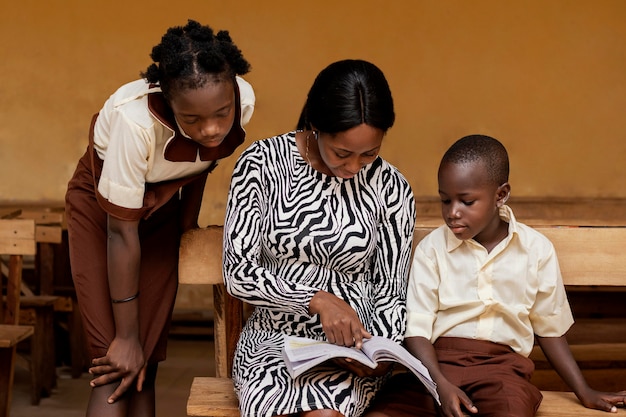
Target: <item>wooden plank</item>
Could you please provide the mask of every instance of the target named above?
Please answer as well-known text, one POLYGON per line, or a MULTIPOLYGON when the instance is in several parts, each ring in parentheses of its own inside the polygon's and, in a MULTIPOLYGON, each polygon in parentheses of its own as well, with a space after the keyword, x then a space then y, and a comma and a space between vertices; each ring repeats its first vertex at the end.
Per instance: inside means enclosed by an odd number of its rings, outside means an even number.
POLYGON ((35 226, 33 220, 19 219, 0 219, 0 254, 9 255, 34 255, 36 252, 35 237, 35 226))
POLYGON ((17 217, 21 214, 21 210, 17 208, 1 207, 0 208, 0 219, 9 219, 17 217))
MULTIPOLYGON (((603 225, 626 226, 626 198, 582 198, 544 197, 527 197, 513 196, 508 204, 512 209, 519 221, 529 225, 536 220, 542 223, 555 221, 559 223, 559 219, 573 219, 578 222, 599 222, 603 225)), ((416 210, 418 218, 428 217, 441 219, 441 202, 439 198, 433 197, 416 197, 416 210)))
POLYGON ((0 324, 0 348, 8 348, 14 346, 18 343, 33 335, 34 331, 34 327, 32 326, 14 325, 0 324))
POLYGON ((243 324, 243 302, 233 297, 227 293, 224 284, 218 284, 213 287, 214 297, 214 324, 215 356, 216 376, 221 377, 230 377, 232 370, 234 352, 243 324))
MULTIPOLYGON (((626 228, 622 227, 555 227, 537 226, 536 229, 550 239, 555 247, 565 285, 626 286, 626 256, 623 255, 623 251, 626 246, 626 228)), ((423 226, 415 228, 414 239, 415 245, 434 228, 432 227, 423 226)))
POLYGON ((626 227, 626 221, 622 219, 611 219, 589 218, 531 218, 527 219, 519 219, 519 221, 532 227, 550 227, 569 226, 592 227, 626 227))
POLYGON ((37 224, 35 230, 35 238, 36 242, 41 243, 62 243, 62 229, 60 225, 43 225, 37 224))
POLYGON ((15 255, 36 255, 36 243, 34 239, 31 241, 20 239, 0 239, 0 253, 4 254, 15 255))
POLYGON ((58 224, 59 226, 63 224, 65 215, 63 208, 57 208, 57 209, 45 207, 43 208, 26 208, 22 209, 21 218, 34 220, 36 224, 58 224))
POLYGON ((617 414, 608 414, 602 411, 589 409, 584 407, 573 393, 569 392, 549 391, 542 391, 544 398, 535 417, 546 417, 550 416, 555 417, 597 417, 610 415, 613 416, 615 415, 622 416, 626 415, 626 409, 619 407, 617 414))
MULTIPOLYGON (((626 366, 626 343, 594 343, 592 344, 570 344, 569 346, 574 358, 581 368, 589 369, 598 368, 603 368, 622 367, 626 366)), ((547 367, 547 360, 540 347, 535 345, 529 357, 536 362, 546 362, 547 367)), ((544 367, 540 364, 537 364, 537 368, 544 367)))
POLYGON ((221 226, 210 226, 203 229, 194 229, 187 232, 182 236, 181 241, 179 255, 179 283, 184 284, 219 284, 223 283, 222 270, 222 255, 223 247, 222 243, 223 229, 221 226))
POLYGON ((5 238, 34 239, 35 235, 35 224, 33 220, 23 219, 0 219, 0 239, 5 238))
POLYGON ((9 272, 7 281, 5 303, 0 303, 1 311, 0 318, 2 319, 1 324, 18 325, 19 323, 20 300, 23 257, 20 255, 11 255, 9 261, 9 272))
POLYGON ((192 383, 187 404, 187 415, 192 416, 234 417, 239 417, 238 400, 234 390, 233 383, 230 378, 204 377, 195 377, 192 383))
POLYGON ((623 252, 626 245, 626 228, 614 227, 537 227, 537 230, 544 234, 554 245, 558 256, 564 283, 570 285, 626 286, 626 257, 623 252))

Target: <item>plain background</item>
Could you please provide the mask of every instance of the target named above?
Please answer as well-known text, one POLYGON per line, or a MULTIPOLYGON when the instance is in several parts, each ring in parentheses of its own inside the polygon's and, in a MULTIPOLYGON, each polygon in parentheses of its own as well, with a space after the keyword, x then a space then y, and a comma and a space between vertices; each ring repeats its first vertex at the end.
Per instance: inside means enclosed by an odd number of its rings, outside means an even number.
MULTIPOLYGON (((626 174, 626 0, 352 0, 204 1, 62 0, 3 0, 0 24, 0 202, 62 202, 69 178, 86 147, 89 119, 117 87, 136 78, 151 62, 148 54, 169 26, 184 25, 189 17, 218 29, 227 29, 254 69, 247 77, 257 93, 257 109, 248 128, 247 143, 293 129, 314 76, 329 63, 343 58, 362 58, 376 63, 387 75, 396 104, 397 122, 385 139, 382 155, 406 174, 417 198, 437 196, 436 171, 441 155, 453 141, 467 134, 484 133, 500 139, 510 151, 514 197, 624 198, 626 174)), ((243 146, 209 177, 200 224, 223 224, 224 209, 232 167, 243 146)))

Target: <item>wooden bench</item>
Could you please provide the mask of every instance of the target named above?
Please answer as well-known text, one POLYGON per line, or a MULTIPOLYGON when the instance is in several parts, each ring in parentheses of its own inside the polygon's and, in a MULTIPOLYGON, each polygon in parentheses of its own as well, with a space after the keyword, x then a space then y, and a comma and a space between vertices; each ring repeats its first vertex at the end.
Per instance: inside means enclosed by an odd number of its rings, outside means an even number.
MULTIPOLYGON (((181 284, 212 285, 214 290, 215 349, 216 377, 197 377, 193 379, 187 404, 187 415, 192 416, 239 416, 238 403, 230 376, 233 352, 243 321, 243 303, 231 297, 225 291, 221 272, 222 228, 215 226, 206 229, 194 230, 185 234, 181 242, 179 271, 181 284)), ((604 286, 617 288, 626 286, 626 257, 623 253, 626 243, 626 227, 555 227, 537 224, 537 229, 547 236, 555 244, 565 284, 569 288, 584 286, 604 286)), ((544 398, 537 417, 562 416, 600 416, 601 412, 584 408, 572 392, 542 391, 544 398)), ((626 344, 604 344, 599 339, 597 344, 574 347, 573 352, 576 359, 585 360, 581 357, 595 351, 600 357, 609 357, 613 360, 626 360, 626 344)), ((417 242, 441 223, 441 219, 418 223, 413 241, 417 242)), ((625 408, 618 408, 618 415, 626 415, 625 408)))
POLYGON ((223 283, 222 268, 222 254, 223 228, 219 226, 210 226, 204 229, 191 230, 182 236, 180 248, 179 273, 179 283, 186 284, 211 285, 213 289, 213 302, 214 312, 213 316, 216 377, 197 377, 193 380, 187 405, 187 415, 192 416, 239 416, 238 403, 231 378, 231 371, 234 351, 243 323, 243 303, 228 294, 223 283))
POLYGON ((29 223, 34 222, 34 231, 35 253, 25 254, 23 270, 33 263, 26 260, 35 260, 36 282, 30 283, 36 287, 36 292, 26 283, 24 274, 21 281, 19 315, 19 324, 33 326, 34 332, 32 337, 18 345, 17 365, 30 371, 31 383, 31 405, 38 405, 42 397, 49 397, 57 384, 54 327, 55 306, 59 298, 43 291, 46 287, 45 282, 50 279, 50 274, 46 275, 45 268, 39 267, 42 263, 37 261, 47 259, 51 253, 50 249, 53 244, 61 243, 61 226, 62 218, 50 210, 44 209, 30 209, 14 208, 15 214, 12 221, 28 220, 29 223))
POLYGON ((0 417, 8 417, 11 406, 14 371, 17 359, 17 344, 31 337, 34 333, 34 326, 25 326, 19 325, 23 256, 35 254, 35 242, 34 238, 35 228, 33 221, 13 219, 14 214, 5 210, 0 210, 0 254, 9 256, 7 271, 6 287, 3 285, 4 280, 0 277, 0 289, 5 288, 5 296, 0 295, 0 417))

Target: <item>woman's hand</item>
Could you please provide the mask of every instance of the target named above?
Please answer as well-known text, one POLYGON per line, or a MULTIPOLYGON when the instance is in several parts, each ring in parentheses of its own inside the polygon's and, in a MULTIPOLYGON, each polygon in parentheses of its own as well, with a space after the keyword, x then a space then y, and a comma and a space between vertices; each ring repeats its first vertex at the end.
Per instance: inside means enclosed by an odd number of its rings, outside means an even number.
POLYGON ((136 379, 137 381, 136 387, 137 391, 141 391, 145 379, 146 365, 142 347, 138 339, 134 338, 128 339, 124 339, 116 337, 112 342, 107 352, 106 356, 94 359, 92 362, 92 366, 89 370, 90 374, 97 375, 89 384, 93 387, 105 385, 116 381, 121 380, 119 385, 108 399, 108 403, 113 403, 125 393, 136 379))
POLYGON ((310 314, 318 314, 324 331, 329 342, 341 346, 355 347, 360 349, 364 338, 371 338, 372 335, 365 329, 354 309, 344 301, 334 295, 320 289, 312 298, 309 307, 310 314))
POLYGON ((379 362, 377 367, 373 369, 357 361, 350 358, 334 358, 330 360, 332 363, 341 368, 349 371, 355 374, 360 377, 378 377, 382 376, 386 374, 390 371, 393 366, 394 362, 379 362))

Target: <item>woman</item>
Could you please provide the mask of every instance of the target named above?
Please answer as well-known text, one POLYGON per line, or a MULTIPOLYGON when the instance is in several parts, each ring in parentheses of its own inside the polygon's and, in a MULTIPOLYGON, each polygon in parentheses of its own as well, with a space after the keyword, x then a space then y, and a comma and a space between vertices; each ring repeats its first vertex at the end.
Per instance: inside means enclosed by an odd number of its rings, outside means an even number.
POLYGON ((71 267, 93 366, 88 370, 95 375, 86 416, 155 416, 155 382, 158 362, 165 359, 168 329, 177 289, 177 265, 180 236, 186 230, 196 227, 206 179, 219 160, 230 155, 243 142, 245 134, 242 127, 250 118, 254 105, 254 94, 250 85, 238 76, 248 72, 250 66, 225 30, 214 34, 211 28, 190 20, 186 26, 170 28, 151 52, 153 62, 142 75, 143 79, 121 86, 107 101, 92 121, 89 146, 69 183, 66 198, 71 267))
POLYGON ((225 283, 230 294, 256 306, 240 337, 235 355, 233 375, 242 415, 252 417, 286 415, 315 416, 359 416, 382 384, 389 369, 389 365, 380 365, 375 371, 341 360, 319 366, 293 379, 288 374, 281 352, 284 335, 303 336, 359 348, 364 339, 376 334, 400 342, 405 328, 405 289, 415 216, 415 204, 410 186, 398 170, 378 156, 384 135, 394 122, 393 100, 385 76, 374 64, 360 60, 345 60, 331 64, 318 75, 309 93, 296 131, 253 143, 241 156, 234 169, 228 201, 224 235, 224 265, 225 283))

